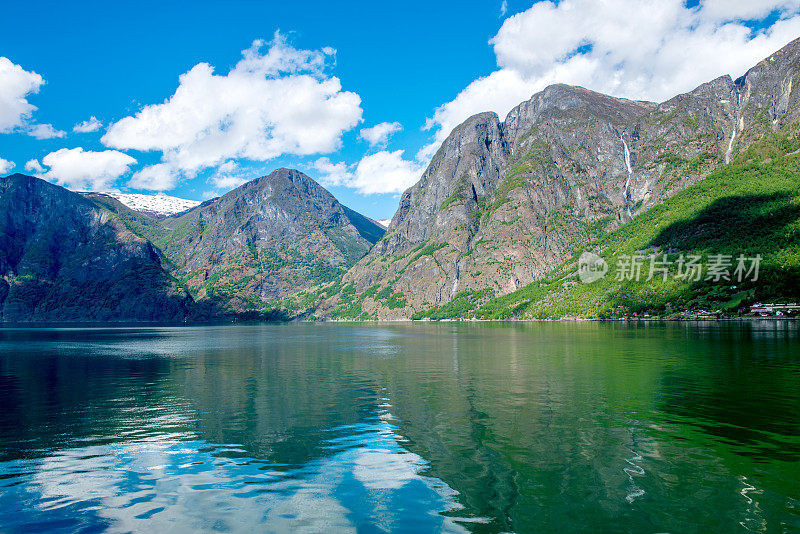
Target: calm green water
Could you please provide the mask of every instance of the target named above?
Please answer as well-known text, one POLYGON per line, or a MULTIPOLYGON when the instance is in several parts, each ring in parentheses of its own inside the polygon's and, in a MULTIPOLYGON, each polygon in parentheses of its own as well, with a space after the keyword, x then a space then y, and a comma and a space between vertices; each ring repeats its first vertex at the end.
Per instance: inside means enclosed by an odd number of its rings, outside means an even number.
POLYGON ((163 328, 0 330, 0 532, 95 532, 99 531, 390 532, 468 531, 483 532, 800 532, 800 325, 785 321, 719 325, 528 324, 524 325, 294 325, 163 328))

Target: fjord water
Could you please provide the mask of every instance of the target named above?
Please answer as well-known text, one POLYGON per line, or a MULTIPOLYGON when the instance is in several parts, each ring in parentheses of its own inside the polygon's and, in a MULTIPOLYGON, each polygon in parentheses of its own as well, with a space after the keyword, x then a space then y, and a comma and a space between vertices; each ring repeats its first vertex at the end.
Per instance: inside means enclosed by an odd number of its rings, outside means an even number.
POLYGON ((305 324, 195 327, 0 330, 0 532, 328 531, 389 532, 471 531, 480 532, 800 532, 800 333, 795 322, 766 321, 723 324, 652 324, 553 323, 519 324, 305 324))

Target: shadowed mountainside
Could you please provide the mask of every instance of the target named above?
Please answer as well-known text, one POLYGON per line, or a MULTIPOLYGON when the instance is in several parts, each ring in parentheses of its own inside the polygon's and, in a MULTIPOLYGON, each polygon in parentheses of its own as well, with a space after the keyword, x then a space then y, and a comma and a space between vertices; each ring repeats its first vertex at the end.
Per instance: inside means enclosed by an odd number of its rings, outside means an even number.
POLYGON ((182 321, 188 317, 192 299, 163 268, 158 252, 151 243, 133 234, 116 216, 77 194, 39 179, 19 174, 0 178, 0 314, 3 322, 77 321, 182 321))
POLYGON ((789 135, 800 118, 800 89, 792 81, 800 75, 800 40, 796 40, 753 67, 738 80, 725 75, 662 103, 636 102, 599 94, 579 87, 552 85, 512 110, 502 123, 493 112, 472 116, 450 134, 419 181, 402 195, 400 206, 382 240, 346 274, 341 285, 333 291, 317 291, 325 300, 316 312, 323 317, 362 318, 406 318, 462 298, 481 303, 515 291, 544 277, 587 243, 635 219, 724 166, 758 140, 772 134, 789 135))

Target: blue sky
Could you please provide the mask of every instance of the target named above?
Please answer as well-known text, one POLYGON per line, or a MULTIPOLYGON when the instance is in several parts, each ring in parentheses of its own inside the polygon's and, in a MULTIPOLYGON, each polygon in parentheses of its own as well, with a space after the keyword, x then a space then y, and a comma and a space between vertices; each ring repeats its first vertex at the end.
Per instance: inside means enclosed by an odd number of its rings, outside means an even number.
MULTIPOLYGON (((735 75, 800 34, 798 2, 777 0, 684 2, 663 0, 649 6, 646 0, 588 0, 558 2, 4 2, 3 18, 10 22, 0 34, 0 57, 32 80, 33 72, 45 81, 37 89, 15 95, 36 108, 17 117, 8 109, 3 131, 3 92, 15 96, 10 74, 4 79, 0 69, 0 157, 6 170, 26 171, 74 188, 116 188, 124 191, 148 192, 130 184, 136 172, 160 164, 159 173, 132 182, 198 201, 284 165, 301 169, 324 184, 344 203, 374 218, 391 218, 397 206, 398 193, 416 180, 438 144, 454 126, 474 112, 496 110, 500 115, 548 84, 562 80, 624 97, 660 100, 726 72, 735 75), (232 119, 204 118, 208 105, 215 105, 214 86, 242 60, 242 53, 259 39, 266 42, 256 51, 257 67, 223 85, 235 94, 261 96, 259 76, 287 82, 308 75, 313 112, 307 118, 293 113, 284 125, 266 100, 254 110, 272 117, 265 123, 268 130, 291 129, 304 120, 321 136, 316 142, 271 141, 267 150, 258 139, 232 141, 224 136, 254 134, 260 125, 249 124, 237 133, 237 116, 243 121, 255 111, 245 106, 225 108, 236 113, 232 119), (214 74, 199 72, 195 92, 178 110, 176 105, 151 110, 152 116, 136 118, 144 107, 162 104, 179 90, 179 77, 201 63, 212 65, 214 74), (399 123, 400 130, 372 146, 361 132, 380 123, 399 123), (213 129, 225 145, 218 155, 204 158, 203 146, 193 140, 213 129), (195 129, 174 136, 169 129, 198 107, 195 129), (263 75, 270 49, 292 66, 263 75), (73 132, 74 125, 95 116, 103 124, 96 132, 73 132), (50 124, 62 136, 38 139, 31 134, 38 126, 50 124), (341 112, 322 120, 327 105, 337 101, 341 112), (129 117, 111 136, 109 126, 129 117), (159 142, 146 139, 148 132, 157 131, 159 142), (340 91, 330 90, 330 83, 342 84, 340 91), (325 86, 327 96, 319 98, 318 89, 325 86)), ((299 90, 298 110, 307 109, 299 90)))

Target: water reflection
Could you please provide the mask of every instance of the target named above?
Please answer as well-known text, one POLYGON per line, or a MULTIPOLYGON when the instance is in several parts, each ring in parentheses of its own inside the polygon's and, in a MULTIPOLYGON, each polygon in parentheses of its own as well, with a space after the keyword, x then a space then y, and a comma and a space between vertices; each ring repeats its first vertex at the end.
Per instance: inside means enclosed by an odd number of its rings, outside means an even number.
POLYGON ((4 530, 104 530, 117 531, 210 530, 297 530, 536 532, 559 531, 678 531, 682 532, 800 530, 800 362, 796 324, 770 321, 762 324, 700 325, 537 324, 523 325, 316 325, 74 330, 0 330, 0 524, 4 530))
POLYGON ((231 444, 225 447, 190 439, 172 441, 165 439, 67 449, 33 462, 8 461, 2 471, 16 483, 2 487, 3 528, 36 531, 98 529, 126 532, 205 531, 250 531, 268 524, 271 531, 320 532, 329 529, 343 530, 408 532, 464 530, 452 519, 439 513, 459 509, 453 490, 439 480, 419 474, 426 464, 422 458, 401 448, 389 424, 377 422, 350 428, 331 429, 337 436, 325 444, 331 455, 319 457, 300 468, 286 469, 262 460, 240 456, 244 450, 231 444))

